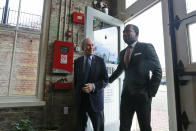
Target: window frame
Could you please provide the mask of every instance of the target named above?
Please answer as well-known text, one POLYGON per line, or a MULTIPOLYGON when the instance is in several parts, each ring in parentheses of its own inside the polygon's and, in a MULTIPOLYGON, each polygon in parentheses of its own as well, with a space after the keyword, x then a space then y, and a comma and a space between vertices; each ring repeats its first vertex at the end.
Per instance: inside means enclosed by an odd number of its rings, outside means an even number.
POLYGON ((188 31, 188 25, 192 23, 196 23, 196 9, 193 11, 189 13, 187 13, 186 6, 186 1, 184 0, 174 0, 174 9, 175 7, 174 13, 174 17, 178 16, 181 21, 180 22, 179 28, 177 28, 175 29, 176 37, 176 42, 178 43, 177 48, 178 56, 177 60, 179 63, 180 59, 183 63, 184 67, 184 71, 187 72, 196 72, 196 62, 194 63, 191 62, 191 52, 189 40, 188 31), (192 16, 194 17, 191 17, 192 16), (185 20, 182 20, 183 19, 185 20), (187 52, 189 53, 186 53, 187 52))
MULTIPOLYGON (((36 91, 35 95, 31 95, 27 96, 28 95, 7 96, 0 96, 0 108, 7 107, 15 107, 34 106, 43 106, 47 103, 43 100, 44 87, 45 83, 45 79, 46 71, 45 73, 46 65, 46 59, 48 40, 49 26, 50 12, 51 0, 44 0, 42 18, 42 23, 40 35, 40 42, 38 58, 37 77, 36 87, 36 91)), ((11 29, 6 27, 0 27, 3 30, 25 32, 22 30, 18 30, 17 27, 11 29)))

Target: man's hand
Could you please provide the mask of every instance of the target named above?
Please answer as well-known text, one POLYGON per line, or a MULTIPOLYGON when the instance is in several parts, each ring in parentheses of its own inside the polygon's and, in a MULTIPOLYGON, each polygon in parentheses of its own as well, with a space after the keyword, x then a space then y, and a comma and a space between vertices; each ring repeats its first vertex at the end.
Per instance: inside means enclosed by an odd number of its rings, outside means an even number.
POLYGON ((83 92, 88 93, 92 92, 93 88, 93 84, 91 83, 86 83, 88 84, 84 84, 86 85, 82 88, 83 92))

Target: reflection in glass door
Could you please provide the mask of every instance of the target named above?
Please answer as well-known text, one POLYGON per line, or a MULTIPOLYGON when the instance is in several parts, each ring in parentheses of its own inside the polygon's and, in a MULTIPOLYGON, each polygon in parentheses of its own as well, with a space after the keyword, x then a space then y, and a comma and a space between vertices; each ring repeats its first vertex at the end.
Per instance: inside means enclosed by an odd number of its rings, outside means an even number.
MULTIPOLYGON (((110 76, 112 72, 116 69, 117 65, 118 57, 118 32, 117 27, 101 22, 98 22, 98 20, 96 21, 94 21, 94 39, 95 49, 94 53, 99 56, 103 58, 105 58, 104 59, 106 63, 106 67, 108 71, 108 75, 110 76)), ((110 130, 115 131, 119 129, 119 105, 120 101, 119 92, 119 79, 115 80, 115 81, 105 88, 104 93, 104 105, 105 125, 105 130, 110 131, 110 130)))
POLYGON ((110 27, 106 28, 97 30, 94 31, 94 39, 95 49, 94 53, 99 56, 103 58, 104 58, 104 59, 106 63, 110 63, 114 64, 117 63, 118 59, 118 32, 117 27, 110 27))

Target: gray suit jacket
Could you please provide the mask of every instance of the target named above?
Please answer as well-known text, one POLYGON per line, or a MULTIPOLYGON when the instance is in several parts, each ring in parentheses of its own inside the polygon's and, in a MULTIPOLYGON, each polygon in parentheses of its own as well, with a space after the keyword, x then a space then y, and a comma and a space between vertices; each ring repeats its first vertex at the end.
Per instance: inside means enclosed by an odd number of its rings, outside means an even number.
POLYGON ((129 68, 125 68, 124 60, 124 56, 126 49, 125 49, 120 52, 119 59, 119 63, 116 70, 113 73, 109 79, 109 83, 113 82, 117 77, 119 77, 122 72, 125 71, 125 76, 123 84, 123 89, 122 96, 124 92, 129 92, 129 94, 141 93, 145 93, 150 97, 154 97, 158 89, 162 76, 162 71, 158 57, 152 44, 137 42, 132 53, 128 67, 129 68))

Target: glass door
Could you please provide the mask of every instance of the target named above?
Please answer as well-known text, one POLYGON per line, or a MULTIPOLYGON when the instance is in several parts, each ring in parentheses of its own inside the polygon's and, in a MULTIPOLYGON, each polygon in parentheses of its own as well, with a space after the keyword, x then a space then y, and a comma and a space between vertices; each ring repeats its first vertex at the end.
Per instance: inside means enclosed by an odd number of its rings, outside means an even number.
MULTIPOLYGON (((109 77, 115 69, 116 69, 118 60, 118 55, 120 51, 120 50, 124 48, 124 45, 122 39, 122 31, 124 26, 123 22, 115 18, 101 12, 90 7, 86 7, 85 30, 85 38, 90 38, 94 41, 95 47, 95 54, 101 57, 105 60, 108 73, 109 77)), ((119 131, 119 117, 120 101, 122 77, 120 77, 120 78, 116 80, 104 89, 104 106, 105 126, 105 131, 119 131)), ((89 122, 88 120, 87 131, 89 131, 93 130, 92 127, 90 120, 89 122)))

